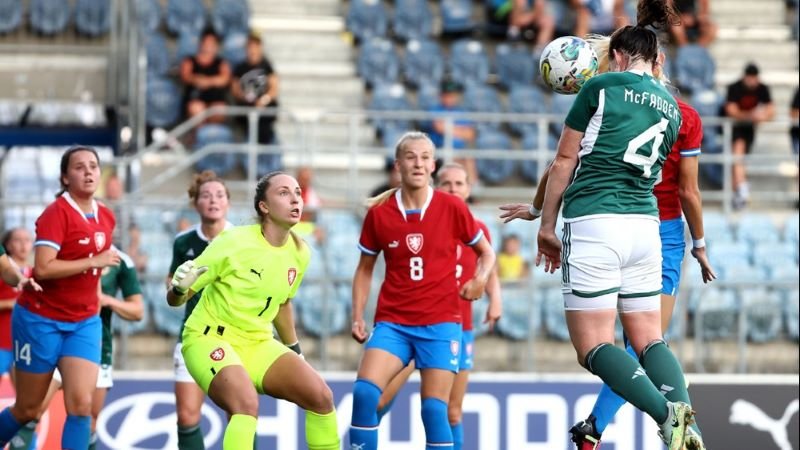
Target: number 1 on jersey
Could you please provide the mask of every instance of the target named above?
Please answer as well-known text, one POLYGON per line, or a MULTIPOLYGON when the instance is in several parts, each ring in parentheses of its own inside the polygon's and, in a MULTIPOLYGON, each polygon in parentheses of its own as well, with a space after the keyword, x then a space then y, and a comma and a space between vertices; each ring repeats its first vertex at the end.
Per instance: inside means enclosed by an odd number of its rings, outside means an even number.
POLYGON ((267 298, 265 306, 258 315, 258 317, 261 317, 264 312, 269 308, 272 298, 271 296, 267 298))
POLYGON ((411 280, 415 281, 419 281, 423 279, 424 274, 423 269, 423 261, 422 257, 414 256, 409 259, 410 269, 410 276, 411 280))

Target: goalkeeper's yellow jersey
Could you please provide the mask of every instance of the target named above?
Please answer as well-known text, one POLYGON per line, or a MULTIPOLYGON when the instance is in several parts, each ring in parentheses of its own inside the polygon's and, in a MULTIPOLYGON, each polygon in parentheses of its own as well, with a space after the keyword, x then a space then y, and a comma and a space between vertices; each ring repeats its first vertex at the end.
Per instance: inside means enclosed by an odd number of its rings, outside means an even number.
POLYGON ((226 327, 225 338, 239 336, 254 340, 272 339, 272 322, 277 314, 280 306, 293 297, 296 293, 310 260, 310 249, 303 240, 292 233, 284 246, 274 247, 262 236, 260 224, 234 227, 225 231, 211 242, 201 255, 195 259, 196 267, 207 266, 208 270, 192 285, 191 289, 196 292, 202 291, 200 302, 186 322, 186 327, 201 331, 209 325, 214 331, 220 325, 226 327))

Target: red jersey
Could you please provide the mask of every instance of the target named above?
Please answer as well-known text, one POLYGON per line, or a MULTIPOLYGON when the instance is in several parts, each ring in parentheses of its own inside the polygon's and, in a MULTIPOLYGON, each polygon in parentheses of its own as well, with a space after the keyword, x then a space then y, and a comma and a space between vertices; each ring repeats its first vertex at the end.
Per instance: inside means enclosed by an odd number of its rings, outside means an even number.
MULTIPOLYGON (((48 246, 57 250, 57 258, 63 260, 76 260, 93 256, 110 248, 115 219, 112 210, 93 200, 93 213, 84 214, 68 193, 64 193, 45 209, 36 222, 36 239, 33 246, 48 246)), ((30 311, 50 319, 67 322, 78 322, 98 313, 99 301, 97 289, 102 270, 98 269, 91 269, 79 274, 59 279, 37 280, 43 290, 39 292, 25 290, 17 302, 30 311)))
POLYGON ((702 123, 696 109, 679 99, 676 99, 682 115, 682 121, 677 139, 663 166, 661 174, 662 179, 654 188, 654 193, 657 199, 660 221, 680 218, 682 213, 679 190, 680 159, 684 157, 698 157, 701 152, 701 144, 703 136, 702 123))
MULTIPOLYGON (((477 266, 478 254, 475 252, 474 247, 467 246, 459 242, 457 249, 457 258, 456 275, 459 288, 474 276, 477 266)), ((474 302, 460 297, 460 302, 462 321, 462 330, 470 332, 473 328, 472 303, 474 302)), ((476 225, 482 232, 489 242, 491 242, 490 234, 486 225, 480 219, 474 218, 476 225)))
MULTIPOLYGON (((0 350, 12 350, 11 318, 13 309, 10 308, 6 309, 0 309, 0 350)), ((20 296, 20 291, 4 282, 0 281, 0 302, 5 303, 7 302, 12 304, 20 296)), ((25 267, 20 270, 26 277, 30 277, 32 273, 32 268, 25 267)))
POLYGON ((458 243, 477 244, 483 235, 463 200, 450 194, 439 192, 429 188, 427 200, 421 210, 404 210, 399 189, 393 197, 380 204, 370 208, 365 218, 359 243, 360 250, 365 254, 376 255, 383 250, 386 264, 385 276, 378 299, 375 321, 414 326, 451 322, 461 323, 460 303, 456 275, 456 251, 458 243))

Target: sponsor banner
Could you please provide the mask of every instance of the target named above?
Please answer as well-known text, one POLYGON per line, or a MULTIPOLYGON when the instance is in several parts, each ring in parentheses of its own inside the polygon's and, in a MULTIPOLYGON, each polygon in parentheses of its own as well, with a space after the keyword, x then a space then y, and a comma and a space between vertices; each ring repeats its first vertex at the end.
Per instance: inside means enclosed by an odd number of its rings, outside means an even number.
MULTIPOLYGON (((567 431, 573 423, 585 417, 591 408, 600 385, 593 377, 573 374, 539 376, 524 374, 495 374, 473 374, 464 406, 465 450, 566 450, 571 448, 567 431)), ((692 376, 691 392, 709 448, 733 449, 786 450, 800 449, 798 442, 798 381, 795 376, 692 376)), ((176 419, 172 379, 168 373, 118 373, 98 423, 99 448, 132 450, 177 449, 176 419)), ((419 415, 420 403, 418 378, 414 377, 400 393, 390 413, 384 419, 379 430, 379 449, 384 450, 417 450, 424 447, 424 430, 419 415)), ((261 396, 258 426, 258 449, 295 450, 304 448, 304 414, 295 405, 261 396)), ((656 434, 656 426, 641 413, 626 404, 606 431, 602 450, 660 450, 664 448, 656 434)), ((325 376, 334 393, 343 448, 347 450, 347 429, 352 409, 352 373, 330 373, 325 376)), ((220 449, 227 416, 208 401, 201 412, 207 449, 220 449)), ((56 399, 41 427, 44 439, 39 449, 59 449, 57 436, 63 423, 63 401, 56 399)), ((4 383, 0 393, 0 404, 10 404, 8 383, 4 383)))

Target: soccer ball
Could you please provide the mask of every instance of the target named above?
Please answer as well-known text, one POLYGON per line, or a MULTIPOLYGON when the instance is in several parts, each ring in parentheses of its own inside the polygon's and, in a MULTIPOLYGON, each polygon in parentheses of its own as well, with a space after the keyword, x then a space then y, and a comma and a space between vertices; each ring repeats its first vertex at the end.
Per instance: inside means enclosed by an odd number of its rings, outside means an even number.
POLYGON ((577 94, 584 83, 590 78, 595 75, 598 67, 597 55, 591 45, 583 39, 573 36, 566 36, 554 40, 547 45, 541 55, 539 65, 540 73, 545 84, 554 91, 561 94, 577 94))

